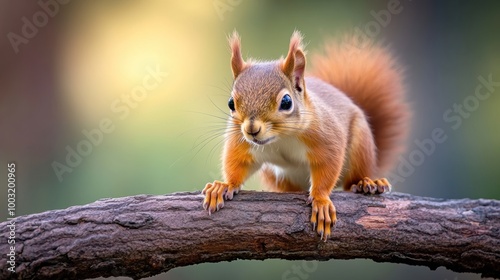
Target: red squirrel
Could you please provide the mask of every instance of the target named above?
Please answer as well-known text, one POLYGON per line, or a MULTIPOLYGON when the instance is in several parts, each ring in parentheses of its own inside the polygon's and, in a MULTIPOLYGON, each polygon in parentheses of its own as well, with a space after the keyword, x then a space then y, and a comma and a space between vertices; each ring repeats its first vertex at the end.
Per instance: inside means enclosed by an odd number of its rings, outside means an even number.
POLYGON ((205 196, 203 207, 211 213, 224 207, 224 199, 230 200, 248 178, 258 170, 269 190, 281 192, 309 190, 308 203, 312 204, 311 222, 323 241, 331 235, 331 228, 336 222, 336 209, 330 198, 330 194, 342 175, 344 190, 359 193, 378 194, 390 191, 391 185, 385 178, 371 179, 376 174, 386 172, 395 161, 395 157, 402 149, 402 143, 406 136, 408 124, 408 107, 405 101, 401 70, 394 59, 386 49, 366 38, 347 37, 340 43, 330 42, 325 45, 325 54, 318 54, 312 57, 313 66, 306 77, 306 55, 302 45, 302 35, 296 30, 291 37, 287 57, 272 61, 243 60, 241 53, 241 46, 239 34, 235 30, 228 40, 231 48, 231 67, 234 79, 231 95, 228 102, 230 117, 228 121, 222 158, 224 180, 206 184, 202 192, 205 196))

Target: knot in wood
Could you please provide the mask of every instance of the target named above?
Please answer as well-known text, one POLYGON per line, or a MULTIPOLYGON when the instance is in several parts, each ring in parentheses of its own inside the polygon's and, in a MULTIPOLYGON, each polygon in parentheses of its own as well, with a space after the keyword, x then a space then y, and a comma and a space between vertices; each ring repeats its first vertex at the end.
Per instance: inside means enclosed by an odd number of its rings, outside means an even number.
POLYGON ((135 213, 129 213, 121 214, 117 216, 113 219, 113 222, 127 228, 131 228, 135 229, 143 227, 152 223, 154 219, 150 214, 142 212, 139 212, 135 213))

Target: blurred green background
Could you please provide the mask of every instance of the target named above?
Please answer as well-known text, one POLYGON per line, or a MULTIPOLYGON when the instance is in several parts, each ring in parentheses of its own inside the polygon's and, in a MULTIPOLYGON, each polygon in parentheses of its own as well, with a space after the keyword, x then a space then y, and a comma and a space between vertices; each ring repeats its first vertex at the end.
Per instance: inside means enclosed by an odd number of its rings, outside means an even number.
MULTIPOLYGON (((303 32, 309 53, 320 50, 325 37, 335 37, 354 30, 364 30, 366 34, 389 45, 406 70, 407 95, 414 111, 407 151, 399 160, 409 159, 411 152, 419 148, 414 141, 429 138, 434 129, 442 128, 448 138, 396 185, 396 190, 422 196, 453 198, 500 198, 500 131, 499 127, 500 87, 494 87, 489 98, 480 102, 460 117, 461 123, 455 130, 442 116, 456 104, 471 101, 481 76, 500 83, 500 10, 498 1, 314 1, 212 0, 207 1, 72 1, 59 7, 45 24, 40 24, 33 36, 15 46, 10 41, 8 33, 23 34, 23 16, 31 21, 41 7, 36 1, 0 1, 0 8, 0 109, 0 174, 2 188, 6 188, 6 163, 17 162, 17 214, 22 215, 89 203, 101 198, 200 190, 206 182, 220 178, 220 154, 225 110, 232 80, 226 35, 236 28, 242 37, 244 57, 274 59, 286 54, 289 37, 295 28, 303 32), (68 146, 73 149, 86 138, 81 130, 95 130, 103 119, 110 119, 114 127, 71 172, 63 173, 61 182, 53 169, 54 162, 65 164, 68 146), (143 83, 148 67, 168 74, 139 101, 130 105, 128 114, 116 112, 113 104, 123 106, 135 87, 143 83), (388 9, 388 5, 397 5, 399 12, 385 18, 380 15, 388 9)), ((479 275, 454 273, 442 268, 432 271, 425 267, 379 263, 367 260, 334 260, 308 265, 317 268, 303 279, 422 279, 478 279, 479 275)), ((302 262, 267 260, 197 265, 173 270, 154 279, 287 279, 284 273, 302 262)), ((253 179, 246 185, 246 189, 260 189, 258 180, 253 179)), ((2 221, 6 219, 6 199, 1 199, 2 221)))

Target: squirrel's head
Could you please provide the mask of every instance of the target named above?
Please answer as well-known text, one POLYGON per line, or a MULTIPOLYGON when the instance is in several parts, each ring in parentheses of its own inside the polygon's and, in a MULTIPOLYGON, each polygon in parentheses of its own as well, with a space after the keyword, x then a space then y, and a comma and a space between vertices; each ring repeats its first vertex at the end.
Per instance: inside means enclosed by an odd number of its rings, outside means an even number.
POLYGON ((289 135, 297 135, 298 131, 309 123, 310 116, 307 111, 307 103, 304 73, 306 61, 304 52, 302 48, 302 37, 298 31, 294 32, 290 40, 289 50, 287 56, 276 61, 266 62, 244 61, 241 55, 241 47, 239 35, 236 30, 228 40, 232 51, 231 64, 234 80, 231 96, 228 102, 228 106, 231 112, 232 124, 239 127, 244 137, 248 142, 260 145, 268 144, 277 140, 281 137, 289 135))

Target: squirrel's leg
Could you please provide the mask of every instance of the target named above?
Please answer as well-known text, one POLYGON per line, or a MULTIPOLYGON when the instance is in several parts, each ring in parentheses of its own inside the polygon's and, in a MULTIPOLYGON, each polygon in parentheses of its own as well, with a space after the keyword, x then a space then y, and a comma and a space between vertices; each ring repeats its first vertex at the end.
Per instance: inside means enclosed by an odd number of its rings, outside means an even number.
POLYGON ((352 191, 358 193, 370 193, 372 194, 390 191, 391 186, 388 181, 384 178, 373 180, 369 178, 373 175, 377 168, 376 163, 376 148, 371 130, 365 119, 358 117, 351 123, 351 135, 349 151, 349 164, 343 188, 347 191, 352 191))
POLYGON ((331 233, 331 228, 336 222, 336 210, 330 198, 330 194, 333 189, 340 174, 340 166, 332 168, 331 163, 320 164, 322 165, 311 166, 311 187, 308 202, 312 204, 311 222, 315 228, 317 225, 317 231, 326 242, 331 233))
POLYGON ((258 167, 254 162, 252 156, 249 152, 249 146, 245 143, 238 143, 235 139, 235 141, 228 140, 224 148, 223 161, 223 174, 225 179, 224 182, 216 180, 211 183, 207 183, 202 192, 205 196, 203 206, 208 212, 210 214, 224 207, 224 199, 232 199, 234 193, 238 193, 242 185, 248 177, 256 171, 258 167))
POLYGON ((310 143, 306 143, 309 148, 307 156, 310 164, 311 187, 308 202, 312 204, 312 212, 310 221, 324 240, 326 241, 331 233, 331 228, 336 222, 336 210, 330 198, 330 195, 340 175, 343 163, 346 143, 343 141, 337 145, 330 145, 328 153, 325 153, 325 147, 321 141, 321 137, 309 137, 310 143))

